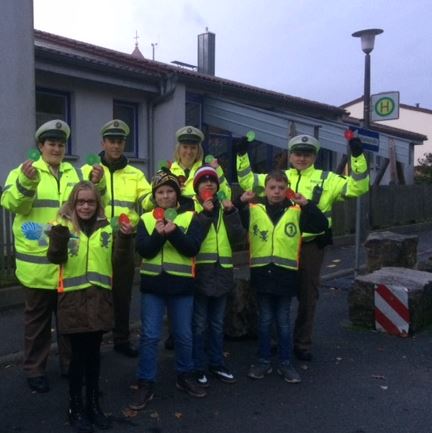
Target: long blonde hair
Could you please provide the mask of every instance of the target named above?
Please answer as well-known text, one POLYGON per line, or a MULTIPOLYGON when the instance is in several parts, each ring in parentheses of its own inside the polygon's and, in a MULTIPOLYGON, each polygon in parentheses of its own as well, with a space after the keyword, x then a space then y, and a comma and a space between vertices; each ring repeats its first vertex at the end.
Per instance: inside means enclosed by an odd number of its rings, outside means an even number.
MULTIPOLYGON (((204 157, 204 151, 202 146, 201 143, 197 143, 196 145, 198 146, 198 152, 196 158, 194 162, 195 163, 198 161, 202 161, 204 157)), ((179 148, 182 144, 189 144, 187 143, 178 143, 177 141, 173 159, 173 160, 179 163, 180 163, 180 159, 179 148)), ((194 144, 195 146, 195 142, 190 144, 194 144)))
POLYGON ((104 208, 101 197, 100 193, 96 187, 92 182, 88 181, 81 181, 75 184, 67 200, 64 204, 60 209, 58 213, 59 217, 64 218, 70 220, 74 230, 78 235, 80 232, 79 218, 76 212, 76 204, 79 192, 85 190, 91 191, 94 195, 97 205, 95 213, 97 219, 106 219, 104 208))

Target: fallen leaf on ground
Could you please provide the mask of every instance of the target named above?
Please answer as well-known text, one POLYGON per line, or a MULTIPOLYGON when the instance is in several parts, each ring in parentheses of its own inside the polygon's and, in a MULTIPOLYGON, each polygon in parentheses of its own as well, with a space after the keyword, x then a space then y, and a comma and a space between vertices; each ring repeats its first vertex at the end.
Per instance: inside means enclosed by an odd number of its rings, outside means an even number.
POLYGON ((334 264, 330 264, 326 266, 329 268, 332 268, 337 266, 334 264))
POLYGON ((336 361, 340 362, 340 361, 344 359, 341 357, 336 357, 336 361))
POLYGON ((136 417, 138 413, 138 411, 136 411, 128 407, 122 410, 122 413, 124 417, 129 418, 136 417))
POLYGON ((388 386, 386 385, 381 385, 380 388, 384 390, 387 390, 388 388, 388 386))
POLYGON ((159 413, 156 411, 152 411, 154 412, 150 413, 149 417, 150 415, 150 417, 156 419, 154 418, 159 418, 159 413))
POLYGON ((180 412, 175 412, 175 416, 177 419, 181 419, 183 416, 184 415, 180 412))
POLYGON ((223 352, 223 357, 225 358, 229 358, 231 356, 230 352, 223 352))
POLYGON ((373 374, 370 376, 375 379, 386 380, 385 376, 381 375, 373 374))
POLYGON ((342 260, 338 259, 334 259, 335 260, 331 260, 333 261, 331 262, 338 263, 342 260))

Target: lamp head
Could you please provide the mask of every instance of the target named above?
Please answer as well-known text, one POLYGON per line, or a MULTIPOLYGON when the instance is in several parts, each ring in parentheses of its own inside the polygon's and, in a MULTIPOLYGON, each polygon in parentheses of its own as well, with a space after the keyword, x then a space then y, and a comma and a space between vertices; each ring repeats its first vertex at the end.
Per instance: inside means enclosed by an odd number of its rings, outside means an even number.
POLYGON ((367 54, 368 54, 373 50, 375 37, 377 35, 383 33, 383 29, 364 29, 366 30, 361 30, 356 32, 351 35, 354 37, 360 37, 361 39, 361 43, 362 51, 367 54))

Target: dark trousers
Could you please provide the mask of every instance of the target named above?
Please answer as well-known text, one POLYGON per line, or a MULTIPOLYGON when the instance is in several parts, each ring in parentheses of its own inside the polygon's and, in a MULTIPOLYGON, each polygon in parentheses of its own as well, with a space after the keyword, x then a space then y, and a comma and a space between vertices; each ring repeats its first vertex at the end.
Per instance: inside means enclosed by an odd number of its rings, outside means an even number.
MULTIPOLYGON (((27 377, 37 377, 45 374, 47 362, 51 346, 51 339, 52 317, 56 313, 57 307, 57 290, 51 290, 35 289, 24 287, 25 298, 24 321, 24 358, 23 369, 27 377)), ((62 336, 57 334, 58 347, 61 373, 66 373, 68 369, 70 357, 70 348, 69 341, 62 336)))
MULTIPOLYGON (((112 293, 114 316, 113 341, 115 345, 123 344, 129 342, 129 335, 130 307, 135 267, 134 261, 127 263, 119 263, 114 260, 113 267, 113 280, 112 293)), ((130 249, 134 248, 133 242, 131 242, 130 249)), ((130 256, 134 256, 132 252, 130 256)))
POLYGON ((312 342, 313 327, 316 307, 319 296, 320 274, 324 256, 324 249, 320 249, 314 241, 303 243, 301 252, 299 273, 300 281, 298 296, 298 307, 297 316, 294 329, 294 346, 296 350, 303 351, 310 351, 312 342))
POLYGON ((71 398, 82 396, 82 388, 85 377, 87 396, 88 400, 93 394, 97 392, 99 387, 100 365, 100 349, 103 331, 80 333, 66 335, 70 342, 71 348, 71 360, 69 368, 69 392, 71 398))

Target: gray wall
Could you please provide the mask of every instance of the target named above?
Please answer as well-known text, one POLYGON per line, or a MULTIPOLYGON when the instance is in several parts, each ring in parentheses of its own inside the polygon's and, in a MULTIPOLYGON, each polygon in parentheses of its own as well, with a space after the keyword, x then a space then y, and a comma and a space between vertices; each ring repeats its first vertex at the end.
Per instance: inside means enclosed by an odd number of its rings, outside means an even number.
POLYGON ((7 152, 7 157, 0 158, 0 183, 3 185, 9 171, 26 159, 27 150, 34 145, 35 119, 34 72, 33 10, 33 0, 21 0, 17 8, 17 0, 2 0, 0 18, 0 51, 1 55, 0 82, 0 130, 2 145, 2 150, 7 149, 12 151, 7 152))
POLYGON ((155 129, 154 134, 154 150, 155 168, 158 168, 159 161, 164 160, 172 160, 176 142, 175 137, 176 130, 185 125, 185 102, 186 90, 184 85, 177 85, 176 89, 171 99, 155 107, 154 118, 154 125, 155 129))
POLYGON ((79 166, 85 163, 86 154, 97 153, 101 150, 101 141, 100 130, 103 124, 112 119, 113 114, 113 100, 120 100, 138 104, 138 158, 132 160, 133 165, 147 172, 147 165, 143 160, 148 156, 147 95, 143 92, 131 91, 127 89, 117 88, 110 86, 100 85, 86 81, 75 79, 70 79, 38 73, 37 78, 37 86, 70 93, 71 99, 71 127, 72 149, 73 158, 68 158, 74 165, 79 166))

